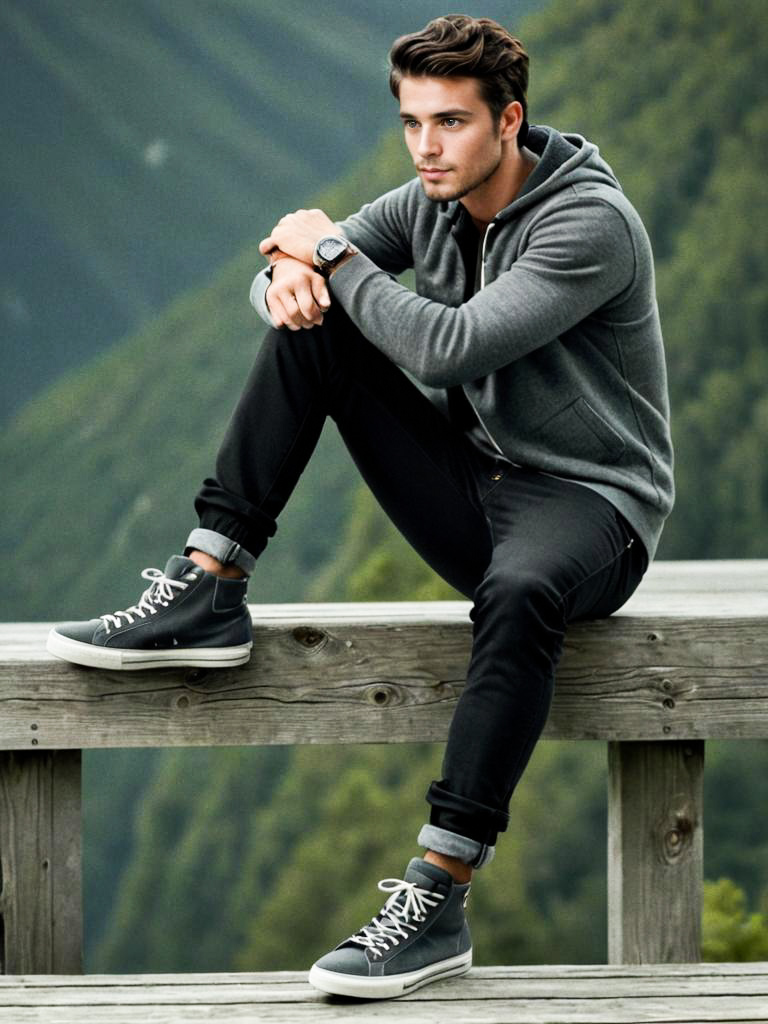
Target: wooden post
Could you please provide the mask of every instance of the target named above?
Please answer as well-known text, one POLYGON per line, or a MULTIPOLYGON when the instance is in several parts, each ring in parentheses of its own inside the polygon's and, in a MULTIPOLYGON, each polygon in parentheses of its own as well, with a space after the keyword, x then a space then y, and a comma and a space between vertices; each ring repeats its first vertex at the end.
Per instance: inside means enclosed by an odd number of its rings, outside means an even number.
POLYGON ((82 973, 81 799, 81 752, 77 750, 57 751, 0 752, 0 867, 2 871, 2 889, 0 893, 0 972, 7 974, 69 974, 82 973))
POLYGON ((704 741, 609 742, 608 877, 608 962, 622 964, 699 962, 702 870, 702 801, 704 754, 704 741))

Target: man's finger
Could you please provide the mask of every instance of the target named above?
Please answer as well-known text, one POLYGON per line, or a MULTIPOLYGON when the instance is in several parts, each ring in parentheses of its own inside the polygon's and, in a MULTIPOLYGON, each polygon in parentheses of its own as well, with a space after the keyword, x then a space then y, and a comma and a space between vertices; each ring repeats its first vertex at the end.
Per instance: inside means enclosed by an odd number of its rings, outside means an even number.
POLYGON ((311 281, 311 288, 314 299, 318 306, 322 311, 326 311, 331 305, 331 297, 325 279, 319 274, 313 274, 311 281))
POLYGON ((276 326, 279 328, 285 327, 291 330, 295 331, 300 329, 301 325, 293 321, 297 314, 288 308, 285 304, 291 305, 287 296, 285 296, 285 303, 276 292, 268 297, 268 306, 271 314, 276 326))
POLYGON ((313 323, 317 322, 317 318, 322 315, 322 311, 315 299, 315 297, 309 283, 310 282, 298 284, 295 290, 295 298, 300 311, 306 320, 313 323))
POLYGON ((275 293, 270 294, 271 288, 267 293, 267 306, 274 322, 277 327, 282 327, 286 325, 287 319, 287 315, 284 306, 275 293))
POLYGON ((285 325, 294 330, 313 327, 317 322, 316 318, 306 314, 299 304, 299 300, 294 292, 290 292, 282 297, 283 308, 285 309, 287 321, 285 325))

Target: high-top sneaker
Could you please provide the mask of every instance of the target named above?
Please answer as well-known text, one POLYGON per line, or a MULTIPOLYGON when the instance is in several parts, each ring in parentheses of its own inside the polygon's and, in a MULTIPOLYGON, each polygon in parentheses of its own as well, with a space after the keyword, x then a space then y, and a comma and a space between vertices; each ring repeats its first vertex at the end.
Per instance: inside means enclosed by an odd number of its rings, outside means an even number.
POLYGON ((225 579, 208 572, 185 556, 173 555, 163 571, 153 568, 144 569, 141 575, 151 583, 134 606, 87 621, 66 623, 52 628, 46 646, 50 653, 77 664, 114 670, 135 670, 168 666, 231 667, 249 661, 252 643, 251 621, 246 602, 247 579, 225 579))
POLYGON ((390 998, 406 994, 425 984, 468 971, 472 964, 471 939, 464 912, 471 884, 457 884, 446 870, 419 858, 412 858, 403 879, 383 879, 378 888, 391 894, 379 913, 365 926, 315 963, 309 974, 309 982, 323 992, 363 998, 390 998))

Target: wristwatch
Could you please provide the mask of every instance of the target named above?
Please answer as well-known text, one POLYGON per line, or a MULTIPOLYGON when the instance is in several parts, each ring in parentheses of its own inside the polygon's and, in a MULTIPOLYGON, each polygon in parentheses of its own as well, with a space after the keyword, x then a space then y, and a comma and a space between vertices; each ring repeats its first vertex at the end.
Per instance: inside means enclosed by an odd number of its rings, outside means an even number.
POLYGON ((335 235, 321 237, 315 247, 313 255, 313 263, 323 275, 328 276, 330 273, 345 256, 355 251, 347 240, 341 236, 335 235))

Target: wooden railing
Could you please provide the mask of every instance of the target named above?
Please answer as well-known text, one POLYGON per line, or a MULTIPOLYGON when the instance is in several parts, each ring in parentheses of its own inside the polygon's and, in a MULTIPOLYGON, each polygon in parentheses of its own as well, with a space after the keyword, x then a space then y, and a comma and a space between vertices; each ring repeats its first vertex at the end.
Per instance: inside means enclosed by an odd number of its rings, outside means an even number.
MULTIPOLYGON (((462 602, 254 606, 254 650, 250 664, 234 670, 174 670, 122 673, 77 668, 45 654, 47 625, 0 625, 0 842, 3 973, 75 974, 82 969, 80 770, 82 749, 147 746, 442 741, 464 679, 470 646, 469 604, 462 602)), ((574 625, 569 631, 545 738, 604 740, 608 742, 609 958, 611 963, 691 962, 698 961, 702 867, 702 787, 705 739, 768 738, 768 561, 656 563, 626 608, 608 620, 574 625)))

